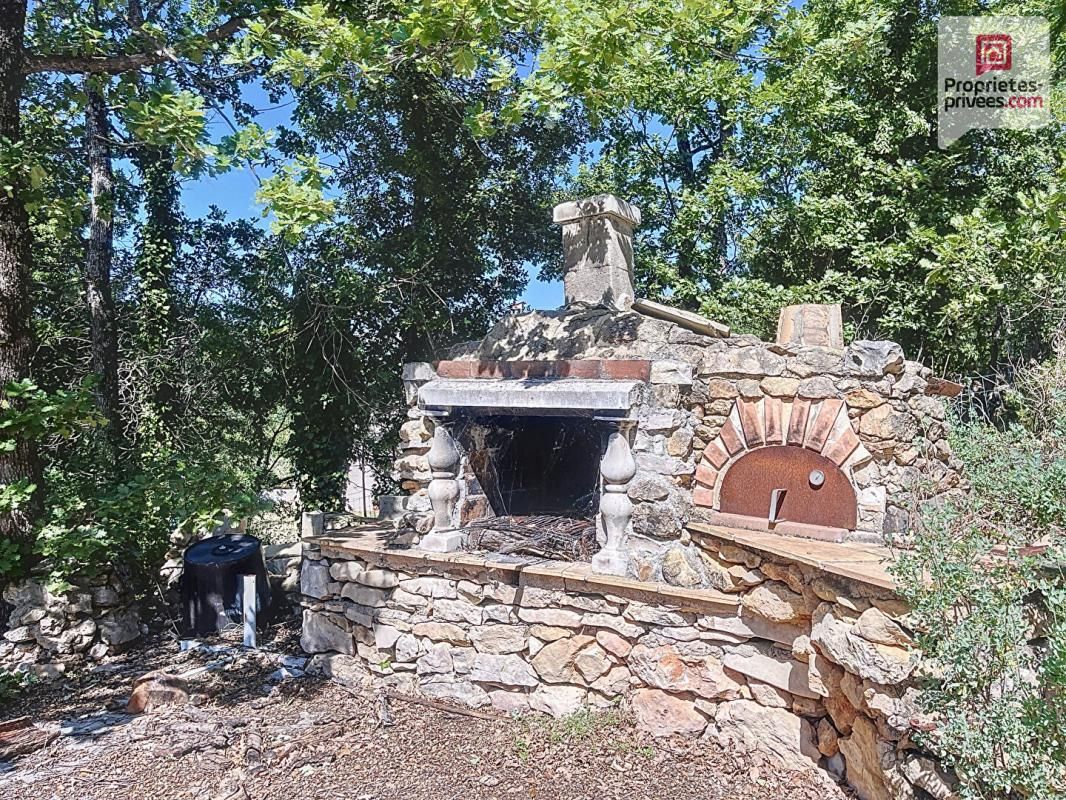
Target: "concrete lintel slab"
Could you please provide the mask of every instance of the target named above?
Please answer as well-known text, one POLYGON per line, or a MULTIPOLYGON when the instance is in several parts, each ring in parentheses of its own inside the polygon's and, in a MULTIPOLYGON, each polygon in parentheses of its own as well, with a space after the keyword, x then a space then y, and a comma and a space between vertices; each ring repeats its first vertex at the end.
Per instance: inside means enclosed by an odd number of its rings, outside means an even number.
POLYGON ((425 409, 500 409, 518 413, 550 415, 569 412, 589 412, 606 411, 627 412, 640 401, 641 381, 569 378, 540 380, 438 379, 421 386, 418 395, 419 407, 425 409))

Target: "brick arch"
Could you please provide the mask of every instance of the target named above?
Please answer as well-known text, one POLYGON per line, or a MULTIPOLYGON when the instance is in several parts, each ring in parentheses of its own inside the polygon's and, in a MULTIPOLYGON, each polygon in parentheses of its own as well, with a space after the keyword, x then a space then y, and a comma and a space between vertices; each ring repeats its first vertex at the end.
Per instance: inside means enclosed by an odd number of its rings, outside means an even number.
POLYGON ((693 502, 698 506, 718 511, 722 481, 730 466, 747 453, 766 446, 789 446, 807 449, 819 454, 840 468, 854 488, 853 468, 867 461, 872 457, 854 431, 843 400, 836 398, 814 400, 802 398, 788 399, 766 397, 758 399, 739 399, 735 401, 725 422, 716 437, 705 448, 697 468, 693 502))

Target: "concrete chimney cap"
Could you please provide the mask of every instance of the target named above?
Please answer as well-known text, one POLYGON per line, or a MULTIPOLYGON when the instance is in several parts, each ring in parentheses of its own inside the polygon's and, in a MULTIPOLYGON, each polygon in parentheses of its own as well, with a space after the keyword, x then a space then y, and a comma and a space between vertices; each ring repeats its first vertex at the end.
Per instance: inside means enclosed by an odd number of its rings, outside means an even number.
POLYGON ((639 208, 611 194, 601 194, 592 197, 563 203, 554 207, 553 214, 553 223, 558 224, 565 224, 595 217, 608 216, 613 218, 632 227, 638 226, 641 221, 641 214, 639 208))

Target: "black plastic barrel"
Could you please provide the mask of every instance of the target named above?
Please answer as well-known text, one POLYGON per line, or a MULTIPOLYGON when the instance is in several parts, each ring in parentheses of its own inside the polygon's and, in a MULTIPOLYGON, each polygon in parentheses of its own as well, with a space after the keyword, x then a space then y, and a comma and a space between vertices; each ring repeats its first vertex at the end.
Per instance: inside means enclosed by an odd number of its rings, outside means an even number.
POLYGON ((191 633, 201 635, 221 630, 231 623, 239 623, 242 618, 240 591, 243 575, 255 574, 259 609, 257 621, 260 628, 265 624, 270 604, 270 593, 260 540, 247 534, 224 534, 210 537, 196 542, 185 550, 181 592, 185 629, 191 633))

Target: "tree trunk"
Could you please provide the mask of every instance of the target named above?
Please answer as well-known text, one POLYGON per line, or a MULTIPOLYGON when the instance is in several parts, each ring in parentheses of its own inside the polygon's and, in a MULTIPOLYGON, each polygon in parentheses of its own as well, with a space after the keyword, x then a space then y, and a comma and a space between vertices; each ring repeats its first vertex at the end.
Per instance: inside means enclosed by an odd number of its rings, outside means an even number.
MULTIPOLYGON (((14 188, 9 192, 0 191, 0 386, 29 377, 34 340, 31 324, 32 302, 30 287, 30 228, 22 197, 22 177, 16 173, 2 178, 14 188)), ((23 44, 27 0, 4 0, 0 5, 0 146, 7 147, 20 141, 20 102, 23 83, 23 44)), ((37 486, 30 503, 22 505, 17 512, 0 516, 0 536, 28 540, 31 525, 41 506, 41 468, 35 441, 20 438, 13 451, 0 453, 0 485, 24 481, 37 486)))
POLYGON ((139 245, 135 268, 140 285, 140 293, 137 311, 138 348, 151 359, 148 371, 148 394, 155 430, 148 432, 161 442, 173 433, 179 414, 177 389, 174 383, 174 336, 177 318, 172 282, 178 250, 178 231, 180 220, 178 183, 175 176, 173 154, 168 148, 149 145, 140 145, 134 159, 140 173, 144 197, 145 219, 141 227, 139 245))
POLYGON ((108 114, 101 92, 87 81, 86 86, 88 102, 86 107, 85 148, 91 182, 89 228, 85 273, 85 299, 89 315, 92 347, 92 367, 98 378, 95 394, 98 407, 108 423, 108 439, 118 451, 125 437, 119 406, 118 344, 114 305, 111 288, 111 277, 113 250, 113 212, 114 206, 112 160, 108 114))
MULTIPOLYGON (((677 130, 677 147, 681 189, 686 190, 696 190, 695 161, 688 130, 680 126, 677 130)), ((694 234, 690 234, 678 243, 678 276, 683 280, 692 279, 694 270, 693 264, 696 245, 694 234)))

